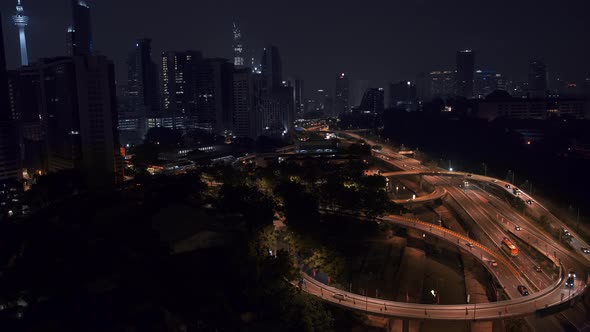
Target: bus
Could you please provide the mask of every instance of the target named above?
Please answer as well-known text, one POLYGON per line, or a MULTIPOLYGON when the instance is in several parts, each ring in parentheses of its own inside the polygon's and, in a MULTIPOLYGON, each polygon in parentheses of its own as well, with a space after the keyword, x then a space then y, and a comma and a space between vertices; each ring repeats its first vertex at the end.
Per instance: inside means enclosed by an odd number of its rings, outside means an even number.
POLYGON ((504 251, 508 254, 513 257, 518 255, 519 249, 513 244, 514 243, 507 238, 503 238, 505 239, 502 242, 502 247, 504 251))

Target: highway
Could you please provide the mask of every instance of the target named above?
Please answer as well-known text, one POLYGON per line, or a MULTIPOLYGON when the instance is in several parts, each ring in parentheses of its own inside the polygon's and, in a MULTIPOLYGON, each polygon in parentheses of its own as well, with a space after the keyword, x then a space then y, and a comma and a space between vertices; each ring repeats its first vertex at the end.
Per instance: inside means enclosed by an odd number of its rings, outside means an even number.
MULTIPOLYGON (((590 247, 572 232, 575 241, 572 245, 575 251, 571 251, 517 212, 498 197, 492 196, 474 183, 497 186, 504 189, 508 183, 490 177, 425 167, 417 160, 398 155, 386 145, 368 140, 354 133, 346 132, 351 137, 364 140, 371 145, 382 145, 382 150, 372 152, 388 158, 381 158, 402 171, 381 174, 386 177, 413 175, 421 175, 436 188, 434 192, 411 200, 398 200, 403 204, 411 204, 430 201, 448 196, 454 200, 479 227, 485 236, 479 238, 484 242, 480 244, 462 235, 432 224, 416 220, 411 221, 397 216, 382 218, 383 222, 392 222, 421 230, 426 234, 438 237, 454 244, 478 258, 503 286, 510 300, 489 303, 457 305, 430 305, 385 301, 350 293, 323 285, 306 275, 307 285, 306 291, 336 304, 356 310, 363 310, 376 315, 423 319, 438 319, 447 320, 466 319, 485 320, 528 315, 543 307, 556 305, 581 294, 585 288, 586 271, 590 265, 590 257, 580 255, 579 247, 590 247), (505 237, 518 238, 537 250, 555 265, 560 267, 559 276, 550 268, 545 267, 538 273, 534 267, 541 264, 531 255, 523 251, 515 258, 510 257, 498 248, 505 237), (573 290, 565 287, 565 280, 570 269, 578 272, 573 290), (524 297, 516 290, 516 285, 527 285, 531 294, 524 297), (493 268, 487 263, 491 258, 500 263, 498 267, 493 268), (463 189, 457 186, 466 179, 471 183, 463 189), (473 243, 475 247, 468 249, 465 242, 473 243), (522 227, 520 231, 515 231, 515 223, 522 227)), ((546 215, 554 222, 561 224, 547 209, 536 202, 529 207, 537 213, 546 215)), ((534 198, 523 192, 519 197, 524 201, 534 198)))

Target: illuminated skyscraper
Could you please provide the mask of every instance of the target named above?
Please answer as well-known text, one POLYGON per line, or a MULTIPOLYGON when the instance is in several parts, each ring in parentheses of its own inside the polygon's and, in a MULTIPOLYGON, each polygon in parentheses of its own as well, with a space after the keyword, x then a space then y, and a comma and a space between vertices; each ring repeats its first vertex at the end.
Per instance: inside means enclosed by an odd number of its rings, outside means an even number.
POLYGON ((90 8, 84 0, 72 0, 73 20, 73 29, 68 33, 72 33, 72 55, 91 55, 93 52, 93 46, 90 16, 90 8))
POLYGON ((457 95, 467 98, 473 97, 474 91, 474 77, 475 53, 471 50, 463 50, 457 52, 456 59, 456 91, 457 95))
POLYGON ((24 66, 28 65, 28 57, 26 41, 25 27, 27 26, 29 18, 28 16, 24 15, 24 9, 22 5, 20 0, 18 0, 16 8, 16 12, 14 16, 13 15, 13 20, 14 24, 18 27, 19 31, 20 48, 21 60, 21 65, 24 66))
POLYGON ((241 31, 238 26, 234 22, 233 24, 233 39, 234 65, 236 68, 240 68, 245 65, 244 56, 243 57, 244 49, 242 39, 242 35, 241 31))

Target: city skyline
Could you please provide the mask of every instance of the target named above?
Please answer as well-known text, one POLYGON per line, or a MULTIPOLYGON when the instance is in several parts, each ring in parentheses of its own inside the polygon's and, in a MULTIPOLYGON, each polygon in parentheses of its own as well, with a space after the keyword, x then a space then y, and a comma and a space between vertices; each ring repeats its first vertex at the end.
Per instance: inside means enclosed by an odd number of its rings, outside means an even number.
MULTIPOLYGON (((468 48, 477 52, 475 69, 490 69, 505 75, 507 79, 526 80, 528 73, 528 60, 535 58, 544 58, 552 75, 558 73, 566 80, 579 81, 590 75, 590 66, 584 59, 590 55, 590 49, 575 31, 588 31, 588 24, 582 17, 589 5, 581 1, 570 3, 568 8, 545 10, 550 5, 543 2, 522 1, 512 5, 510 11, 501 11, 502 3, 493 5, 475 5, 460 1, 455 14, 443 5, 427 1, 392 8, 392 4, 382 4, 384 10, 372 11, 362 7, 343 4, 339 16, 333 16, 328 9, 333 3, 322 4, 317 11, 307 12, 298 7, 289 8, 282 13, 276 5, 263 0, 255 10, 244 4, 206 3, 197 11, 188 4, 177 1, 174 15, 160 15, 168 5, 156 3, 141 7, 143 11, 131 26, 124 25, 137 2, 131 1, 116 6, 117 10, 111 11, 109 0, 98 3, 89 1, 93 14, 94 46, 100 53, 115 59, 118 83, 125 82, 127 49, 139 38, 151 38, 154 42, 154 53, 192 49, 202 51, 205 56, 233 59, 232 38, 232 25, 234 21, 241 28, 246 54, 259 57, 265 44, 274 43, 282 50, 285 76, 296 75, 306 79, 308 92, 321 88, 331 89, 334 75, 343 71, 348 73, 352 79, 367 79, 372 87, 384 87, 389 81, 414 80, 418 73, 454 68, 454 55, 457 50, 468 48), (428 21, 414 15, 411 23, 400 12, 423 13, 428 21), (299 23, 303 17, 313 18, 304 26, 299 23), (550 19, 557 24, 548 27, 541 23, 550 19), (460 33, 462 24, 468 24, 473 27, 460 33), (157 28, 149 23, 157 17, 160 22, 157 28), (566 48, 569 61, 560 61, 566 48), (178 33, 178 29, 185 29, 192 33, 178 33), (426 15, 436 10, 439 15, 426 15), (387 42, 391 37, 395 42, 387 42), (499 20, 503 25, 497 26, 499 20)), ((65 0, 63 6, 27 2, 29 60, 34 61, 41 57, 64 55, 66 46, 63 37, 70 22, 65 0)), ((4 14, 8 68, 15 68, 18 64, 18 34, 14 26, 7 26, 15 3, 8 2, 0 8, 4 14)))

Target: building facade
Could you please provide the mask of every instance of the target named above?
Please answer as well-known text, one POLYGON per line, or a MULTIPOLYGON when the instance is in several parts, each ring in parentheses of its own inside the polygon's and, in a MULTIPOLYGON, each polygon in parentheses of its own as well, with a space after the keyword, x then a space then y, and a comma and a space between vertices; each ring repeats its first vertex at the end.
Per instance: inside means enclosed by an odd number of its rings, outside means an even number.
POLYGON ((474 81, 475 59, 475 53, 471 50, 462 50, 457 52, 456 57, 456 94, 463 97, 468 98, 472 98, 474 94, 474 81))
POLYGON ((333 110, 333 116, 337 117, 350 111, 350 102, 349 104, 350 94, 349 81, 348 77, 343 72, 336 78, 335 85, 334 101, 333 110))
POLYGON ((430 74, 430 93, 429 93, 431 97, 446 97, 454 95, 455 89, 455 72, 448 70, 443 70, 441 71, 432 71, 430 74))

